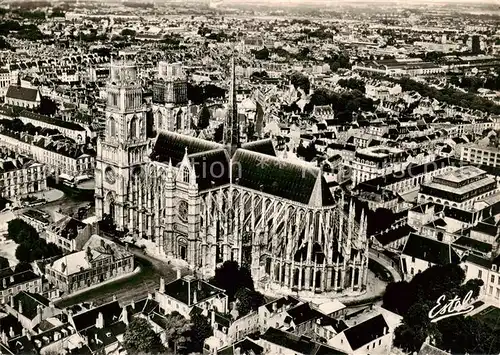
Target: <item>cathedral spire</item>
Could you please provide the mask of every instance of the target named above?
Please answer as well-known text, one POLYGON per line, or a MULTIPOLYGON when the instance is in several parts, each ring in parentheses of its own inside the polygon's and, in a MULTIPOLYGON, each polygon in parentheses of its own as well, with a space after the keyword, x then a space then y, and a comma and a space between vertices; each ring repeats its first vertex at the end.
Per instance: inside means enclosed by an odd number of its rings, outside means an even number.
POLYGON ((238 117, 237 108, 236 91, 235 74, 235 59, 233 54, 231 61, 230 75, 229 96, 227 115, 225 123, 224 132, 224 143, 230 150, 231 156, 239 146, 240 142, 239 138, 240 134, 238 117))

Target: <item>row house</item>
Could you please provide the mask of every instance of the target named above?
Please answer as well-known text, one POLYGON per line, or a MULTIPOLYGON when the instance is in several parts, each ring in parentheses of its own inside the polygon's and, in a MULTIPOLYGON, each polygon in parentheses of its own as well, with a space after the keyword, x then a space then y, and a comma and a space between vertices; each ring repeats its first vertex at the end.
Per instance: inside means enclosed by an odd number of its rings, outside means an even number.
POLYGON ((16 198, 38 192, 47 190, 46 179, 47 170, 45 165, 37 162, 32 159, 25 156, 21 156, 3 147, 0 151, 0 196, 7 198, 16 198))
POLYGON ((3 304, 10 302, 10 299, 21 291, 25 291, 33 293, 38 293, 42 292, 42 278, 31 270, 19 272, 17 272, 12 268, 8 268, 0 270, 0 299, 3 304))
POLYGON ((60 247, 64 251, 69 253, 82 250, 85 244, 89 239, 93 231, 92 226, 78 220, 69 216, 60 215, 58 220, 46 228, 44 235, 45 238, 48 243, 53 243, 60 247))

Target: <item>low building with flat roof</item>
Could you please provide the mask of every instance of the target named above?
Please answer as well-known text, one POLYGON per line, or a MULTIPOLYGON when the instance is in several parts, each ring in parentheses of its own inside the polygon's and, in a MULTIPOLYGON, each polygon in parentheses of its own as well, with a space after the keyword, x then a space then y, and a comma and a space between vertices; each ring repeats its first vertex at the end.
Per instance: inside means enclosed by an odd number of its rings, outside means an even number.
POLYGON ((418 196, 418 201, 421 203, 431 202, 464 210, 473 210, 476 202, 483 200, 498 193, 498 185, 496 179, 490 176, 483 170, 473 166, 466 166, 462 167, 458 167, 441 175, 436 176, 429 182, 422 182, 418 196))

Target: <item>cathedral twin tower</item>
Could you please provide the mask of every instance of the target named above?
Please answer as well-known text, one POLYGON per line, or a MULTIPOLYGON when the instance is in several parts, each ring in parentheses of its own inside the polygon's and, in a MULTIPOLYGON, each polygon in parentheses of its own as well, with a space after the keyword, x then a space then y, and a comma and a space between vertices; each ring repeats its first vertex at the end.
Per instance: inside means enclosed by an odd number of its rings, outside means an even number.
POLYGON ((107 87, 106 127, 104 137, 98 141, 96 172, 96 211, 99 218, 109 216, 120 230, 126 230, 131 235, 155 241, 159 253, 168 258, 183 259, 200 274, 211 275, 219 264, 231 259, 249 268, 257 285, 284 293, 296 292, 305 293, 343 292, 360 293, 366 289, 368 264, 368 246, 365 215, 355 216, 353 201, 345 200, 343 193, 332 193, 320 169, 279 159, 270 139, 240 144, 235 94, 234 61, 232 67, 228 112, 224 130, 224 143, 217 143, 161 129, 155 138, 148 138, 146 131, 146 107, 142 99, 142 88, 132 57, 124 55, 112 61, 110 78, 107 87))

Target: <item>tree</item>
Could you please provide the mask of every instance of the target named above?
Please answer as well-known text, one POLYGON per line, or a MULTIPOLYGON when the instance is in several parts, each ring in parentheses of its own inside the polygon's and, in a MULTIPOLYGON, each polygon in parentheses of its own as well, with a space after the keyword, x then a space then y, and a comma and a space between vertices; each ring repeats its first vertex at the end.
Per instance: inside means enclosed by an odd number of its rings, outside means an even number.
POLYGON ((264 296, 260 293, 256 291, 245 288, 241 288, 236 292, 235 297, 237 300, 237 310, 240 317, 246 315, 252 311, 256 311, 259 307, 265 303, 264 296))
POLYGON ((401 281, 399 282, 394 282, 387 285, 386 290, 383 296, 383 307, 388 309, 398 314, 406 314, 408 310, 414 301, 414 295, 411 294, 409 285, 407 281, 401 281))
POLYGON ((135 37, 136 33, 134 30, 128 29, 123 29, 121 32, 121 36, 126 36, 135 37))
POLYGON ((357 90, 364 94, 365 92, 365 85, 364 81, 355 78, 351 78, 349 79, 341 79, 337 82, 340 86, 353 90, 357 90))
POLYGON ((16 258, 21 262, 25 262, 27 263, 31 261, 31 252, 28 246, 24 244, 20 244, 19 246, 18 244, 15 254, 16 258))
POLYGON ((255 52, 255 59, 260 60, 265 60, 269 59, 269 54, 270 56, 269 50, 265 47, 255 52))
POLYGON ((32 267, 31 264, 23 262, 19 262, 15 267, 14 271, 17 273, 19 273, 25 271, 32 271, 32 267))
POLYGON ((191 333, 191 342, 189 348, 189 352, 203 352, 204 341, 208 338, 213 335, 213 330, 209 321, 206 317, 200 314, 195 313, 191 317, 191 323, 192 325, 190 335, 191 333))
POLYGON ((448 350, 452 353, 456 354, 460 353, 477 354, 496 354, 500 353, 500 344, 499 329, 491 326, 480 319, 473 317, 455 316, 457 317, 447 318, 437 323, 440 335, 436 342, 438 347, 448 350))
POLYGON ((166 341, 173 346, 174 354, 177 354, 178 352, 185 353, 190 339, 191 325, 185 317, 175 311, 165 316, 166 341))
POLYGON ((124 336, 124 347, 131 353, 139 353, 156 354, 164 351, 159 335, 155 333, 146 319, 142 318, 134 318, 127 326, 124 336))
MULTIPOLYGON (((414 276, 410 282, 401 282, 389 284, 383 297, 384 307, 398 313, 403 316, 403 324, 396 328, 394 344, 405 351, 410 352, 417 351, 429 335, 439 343, 440 339, 449 339, 449 335, 442 331, 441 324, 430 323, 428 312, 435 305, 437 299, 444 294, 448 300, 456 296, 463 297, 467 292, 472 291, 474 297, 478 297, 482 280, 470 280, 464 284, 465 273, 459 265, 451 264, 434 266, 414 276)), ((459 352, 468 353, 462 347, 459 352)), ((449 349, 448 343, 443 349, 449 349)), ((476 349, 469 353, 478 353, 476 349)))
POLYGON ((210 110, 204 105, 203 105, 200 112, 200 116, 198 122, 198 128, 200 129, 204 129, 208 127, 210 122, 211 117, 210 110))
POLYGON ((246 267, 239 267, 238 262, 229 260, 224 262, 222 266, 218 267, 215 272, 215 275, 211 282, 214 285, 225 290, 228 297, 230 301, 234 300, 235 295, 237 291, 241 288, 247 288, 253 291, 254 287, 253 281, 251 275, 249 271, 246 267))
POLYGON ((40 102, 39 113, 42 115, 50 116, 55 114, 57 110, 58 106, 56 102, 46 97, 42 97, 40 102))
POLYGON ((8 235, 10 239, 11 239, 17 243, 18 237, 22 230, 34 230, 34 228, 23 220, 21 219, 15 219, 8 222, 8 235))
POLYGON ((4 269, 9 267, 10 266, 9 261, 7 258, 0 256, 0 269, 4 269))
POLYGON ((310 90, 310 82, 307 76, 304 75, 298 72, 294 72, 291 76, 290 78, 290 82, 296 89, 300 88, 306 93, 304 94, 308 94, 310 90))

